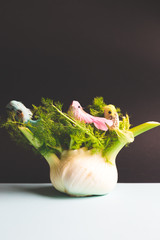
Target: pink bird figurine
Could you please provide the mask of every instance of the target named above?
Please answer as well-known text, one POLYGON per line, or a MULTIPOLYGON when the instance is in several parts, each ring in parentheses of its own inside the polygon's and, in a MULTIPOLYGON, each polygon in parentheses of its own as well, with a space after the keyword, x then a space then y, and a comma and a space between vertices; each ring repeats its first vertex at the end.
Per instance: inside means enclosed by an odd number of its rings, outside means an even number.
POLYGON ((80 121, 84 121, 86 123, 93 123, 96 128, 101 130, 106 131, 108 130, 108 128, 107 126, 111 127, 113 125, 113 121, 102 117, 96 117, 89 114, 85 112, 79 102, 74 100, 70 106, 68 111, 71 116, 80 121))

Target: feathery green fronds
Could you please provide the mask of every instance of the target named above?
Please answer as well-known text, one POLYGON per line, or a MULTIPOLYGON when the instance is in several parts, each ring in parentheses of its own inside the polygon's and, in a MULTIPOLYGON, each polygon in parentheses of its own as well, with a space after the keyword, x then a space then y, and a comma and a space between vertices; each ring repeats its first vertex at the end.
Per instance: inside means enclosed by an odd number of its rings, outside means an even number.
MULTIPOLYGON (((58 156, 60 156, 63 150, 76 149, 83 147, 94 150, 93 152, 97 151, 101 151, 104 156, 106 155, 107 149, 114 145, 118 140, 118 135, 116 131, 117 130, 113 130, 105 132, 97 129, 93 124, 86 124, 75 119, 70 116, 62 111, 62 107, 63 105, 59 102, 53 103, 53 100, 47 99, 42 98, 42 105, 38 106, 33 105, 32 111, 36 120, 37 118, 37 123, 33 123, 29 122, 24 124, 24 123, 16 121, 14 115, 10 115, 4 125, 12 136, 15 137, 17 141, 22 142, 26 144, 26 139, 21 132, 19 127, 24 127, 28 128, 38 142, 42 144, 37 148, 42 155, 46 152, 50 151, 54 153, 58 156)), ((103 116, 105 103, 102 97, 97 97, 93 100, 93 104, 90 107, 90 114, 97 116, 103 116)), ((123 117, 120 123, 120 130, 128 131, 130 126, 128 114, 126 117, 123 117)))

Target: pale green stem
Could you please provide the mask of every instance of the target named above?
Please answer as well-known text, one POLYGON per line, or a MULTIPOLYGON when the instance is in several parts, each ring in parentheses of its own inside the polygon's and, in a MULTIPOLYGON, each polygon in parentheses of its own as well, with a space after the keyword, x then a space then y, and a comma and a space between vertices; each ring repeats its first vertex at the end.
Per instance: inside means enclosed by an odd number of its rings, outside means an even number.
MULTIPOLYGON (((35 148, 35 149, 39 149, 37 148, 41 147, 42 144, 36 137, 35 138, 33 134, 28 128, 24 127, 19 127, 20 130, 28 140, 35 148)), ((59 161, 58 157, 55 154, 48 151, 49 152, 44 153, 40 152, 47 161, 50 166, 54 164, 57 164, 59 161)))
POLYGON ((60 159, 56 156, 56 154, 49 152, 41 155, 43 155, 43 156, 47 161, 50 167, 54 165, 58 165, 60 163, 60 159))
MULTIPOLYGON (((122 136, 123 138, 121 142, 121 137, 119 133, 119 139, 110 147, 106 153, 106 154, 105 158, 106 156, 107 161, 113 164, 115 164, 116 157, 120 150, 128 143, 127 139, 127 137, 125 142, 124 138, 124 133, 122 136)), ((130 129, 131 130, 127 131, 133 133, 134 138, 135 137, 149 130, 158 126, 160 126, 160 124, 159 122, 155 122, 151 121, 152 122, 147 122, 130 129)))
POLYGON ((149 121, 151 122, 147 122, 132 128, 129 130, 133 133, 134 137, 135 137, 149 130, 158 126, 160 126, 160 123, 159 122, 149 121))
POLYGON ((114 142, 114 145, 108 148, 108 150, 105 155, 106 160, 113 165, 115 165, 115 162, 117 155, 120 151, 125 145, 127 143, 122 143, 118 140, 115 144, 114 142))
POLYGON ((20 130, 29 141, 37 150, 42 144, 38 139, 34 137, 33 133, 26 127, 19 127, 20 130))

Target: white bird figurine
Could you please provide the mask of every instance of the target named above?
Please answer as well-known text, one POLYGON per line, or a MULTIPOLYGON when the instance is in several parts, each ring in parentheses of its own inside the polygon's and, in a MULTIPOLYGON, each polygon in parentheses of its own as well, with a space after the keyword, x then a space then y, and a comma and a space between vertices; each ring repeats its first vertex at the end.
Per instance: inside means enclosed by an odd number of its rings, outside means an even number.
POLYGON ((18 101, 14 100, 13 100, 9 102, 6 107, 9 109, 14 111, 16 115, 16 119, 19 120, 20 120, 24 123, 27 123, 28 121, 32 123, 36 123, 37 121, 36 119, 35 121, 33 120, 32 119, 33 114, 30 109, 26 108, 24 104, 18 101))

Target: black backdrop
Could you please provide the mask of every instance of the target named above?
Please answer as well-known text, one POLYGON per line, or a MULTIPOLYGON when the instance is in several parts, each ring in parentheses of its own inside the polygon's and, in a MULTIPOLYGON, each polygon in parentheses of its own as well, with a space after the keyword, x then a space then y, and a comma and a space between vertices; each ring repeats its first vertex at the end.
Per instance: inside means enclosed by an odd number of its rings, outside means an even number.
MULTIPOLYGON (((122 112, 130 114, 132 126, 151 120, 160 121, 160 98, 159 94, 160 68, 160 10, 158 5, 148 4, 125 3, 121 1, 105 1, 99 0, 95 1, 37 0, 8 0, 0 2, 0 82, 0 110, 2 115, 5 111, 5 106, 10 100, 15 99, 23 102, 26 106, 31 108, 32 104, 39 105, 42 97, 48 97, 63 102, 66 109, 73 100, 78 100, 83 107, 89 104, 95 96, 103 96, 106 103, 111 103, 121 108, 122 112)), ((156 128, 136 138, 134 143, 121 151, 117 158, 117 162, 119 173, 119 182, 160 182, 160 128, 156 128)), ((45 160, 31 151, 24 149, 12 142, 5 130, 1 128, 0 133, 0 182, 49 182, 49 169, 45 160)))

